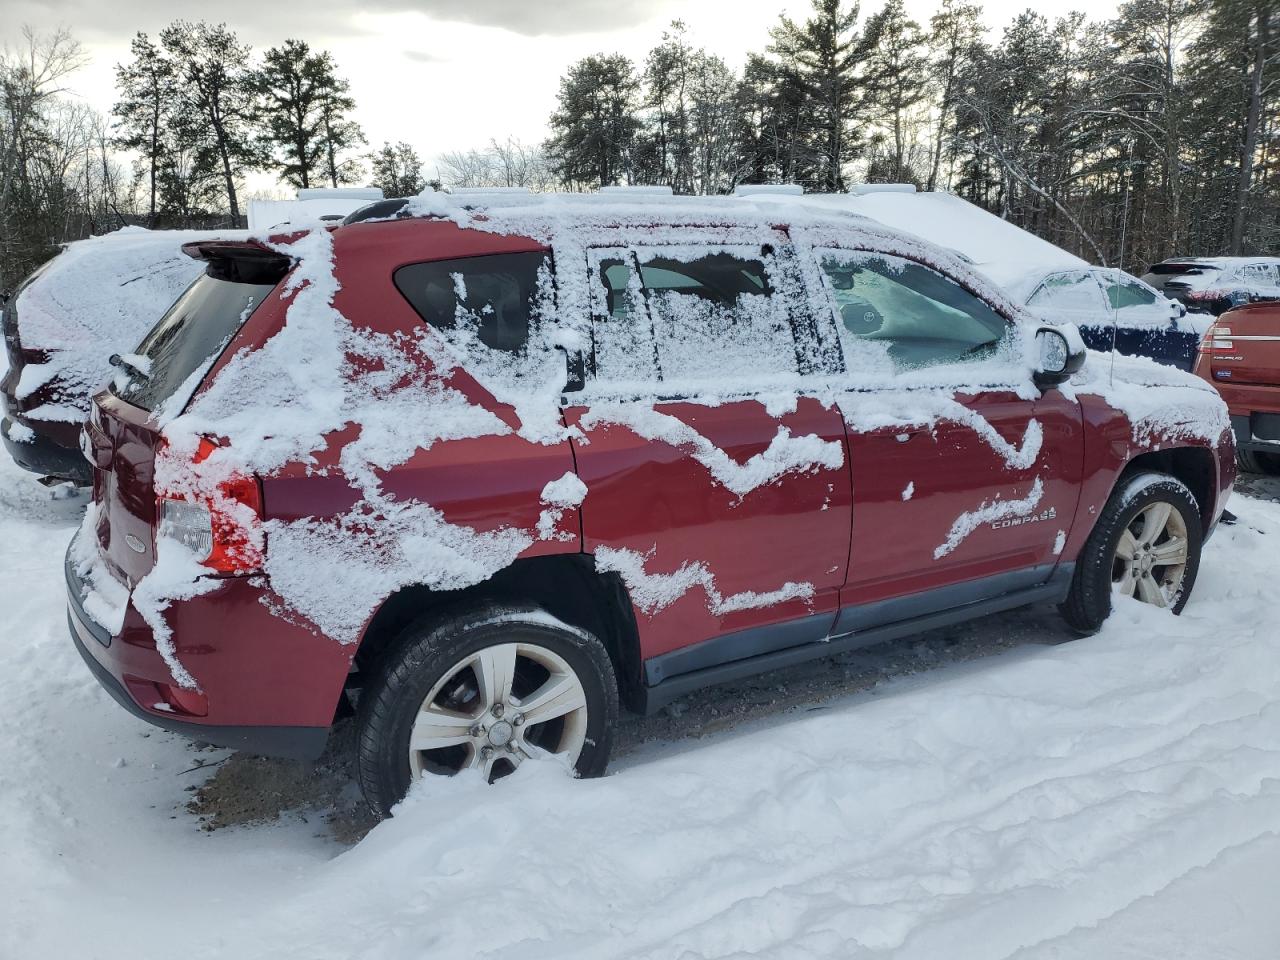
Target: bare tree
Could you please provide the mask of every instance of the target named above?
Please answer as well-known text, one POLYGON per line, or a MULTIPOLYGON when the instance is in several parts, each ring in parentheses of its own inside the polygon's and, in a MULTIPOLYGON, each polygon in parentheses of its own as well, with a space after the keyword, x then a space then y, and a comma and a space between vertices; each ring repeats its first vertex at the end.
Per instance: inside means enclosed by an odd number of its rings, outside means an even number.
POLYGON ((440 156, 437 167, 438 177, 442 183, 452 187, 474 188, 493 187, 523 187, 536 192, 552 189, 557 183, 557 177, 541 148, 525 144, 512 136, 503 141, 491 139, 487 147, 462 151, 449 151, 440 156))
POLYGON ((24 266, 14 262, 13 255, 20 236, 14 217, 16 185, 29 174, 27 160, 33 148, 44 108, 63 91, 62 82, 66 77, 84 64, 86 59, 79 44, 66 29, 61 28, 49 34, 39 34, 24 25, 18 45, 0 50, 0 288, 16 281, 14 271, 24 266))

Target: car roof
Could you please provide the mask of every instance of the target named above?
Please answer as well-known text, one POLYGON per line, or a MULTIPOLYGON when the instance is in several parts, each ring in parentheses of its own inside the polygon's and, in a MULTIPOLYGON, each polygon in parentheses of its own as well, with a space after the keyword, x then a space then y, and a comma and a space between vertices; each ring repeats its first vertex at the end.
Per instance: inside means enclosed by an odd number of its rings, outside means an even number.
POLYGON ((817 238, 826 230, 858 234, 868 249, 920 259, 955 277, 986 298, 1016 312, 1018 301, 954 250, 860 213, 837 207, 822 209, 803 203, 777 204, 772 196, 726 197, 675 196, 638 191, 620 191, 590 194, 552 193, 478 192, 458 197, 427 191, 388 211, 385 217, 356 218, 334 229, 335 255, 372 244, 405 242, 395 256, 405 263, 519 249, 539 249, 563 242, 583 243, 584 230, 600 230, 602 237, 615 230, 644 229, 659 236, 658 242, 681 244, 680 231, 729 229, 740 234, 749 243, 769 242, 765 229, 813 229, 817 238), (506 236, 514 247, 498 240, 506 236))

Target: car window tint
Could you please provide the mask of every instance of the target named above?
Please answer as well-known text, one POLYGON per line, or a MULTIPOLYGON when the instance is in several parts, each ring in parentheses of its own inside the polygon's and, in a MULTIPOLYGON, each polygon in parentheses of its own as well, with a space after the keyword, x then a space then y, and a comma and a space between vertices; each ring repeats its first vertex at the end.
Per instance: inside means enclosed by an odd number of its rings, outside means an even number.
POLYGON ((117 371, 111 382, 111 390, 130 403, 152 411, 178 391, 181 386, 204 365, 219 355, 249 317, 274 288, 274 284, 250 284, 221 279, 205 274, 195 280, 133 351, 149 361, 144 372, 130 374, 127 370, 117 371))
POLYGON ((1046 279, 1027 302, 1028 306, 1039 309, 1053 309, 1100 313, 1103 307, 1099 294, 1098 284, 1090 274, 1082 272, 1054 274, 1046 279))
POLYGON ((991 307, 951 279, 930 268, 902 258, 879 253, 823 251, 818 255, 823 277, 836 306, 843 328, 853 342, 851 366, 857 366, 859 356, 887 356, 897 368, 909 368, 988 357, 1005 339, 1010 324, 991 307))
POLYGON ((718 380, 749 382, 761 376, 796 373, 798 366, 792 326, 780 298, 774 298, 764 254, 744 251, 688 252, 687 256, 656 248, 637 250, 640 278, 648 303, 659 370, 663 380, 679 382, 718 380))
POLYGON ((394 282, 425 322, 438 330, 470 336, 492 350, 514 353, 522 351, 528 342, 532 325, 539 312, 539 300, 548 291, 550 279, 550 257, 545 251, 491 255, 407 265, 395 271, 394 282))
POLYGON ((594 379, 598 382, 620 385, 652 383, 658 380, 652 330, 634 260, 629 252, 616 250, 592 250, 589 257, 592 282, 592 322, 594 379))
POLYGON ((1112 309, 1117 310, 1132 307, 1154 305, 1157 301, 1157 296, 1154 291, 1132 281, 1122 280, 1118 282, 1107 282, 1104 286, 1109 305, 1112 309))

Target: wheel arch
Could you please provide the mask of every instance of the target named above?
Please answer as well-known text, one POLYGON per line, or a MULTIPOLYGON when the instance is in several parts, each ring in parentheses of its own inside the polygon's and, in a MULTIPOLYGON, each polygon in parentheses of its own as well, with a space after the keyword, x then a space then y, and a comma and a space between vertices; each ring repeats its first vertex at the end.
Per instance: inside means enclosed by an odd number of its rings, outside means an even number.
POLYGON ((569 624, 599 637, 609 653, 618 682, 620 700, 627 709, 638 712, 644 707, 638 630, 629 594, 618 574, 597 572, 592 555, 577 553, 519 559, 484 582, 462 590, 440 591, 419 585, 406 586, 384 600, 365 628, 354 658, 357 676, 367 676, 390 650, 394 649, 406 628, 436 612, 489 603, 531 604, 569 624))
POLYGON ((1125 467, 1117 481, 1116 488, 1127 478, 1137 472, 1150 471, 1165 473, 1184 483, 1192 493, 1198 505, 1203 533, 1207 535, 1213 524, 1217 490, 1217 465, 1213 452, 1205 447, 1187 446, 1147 452, 1134 457, 1125 467))

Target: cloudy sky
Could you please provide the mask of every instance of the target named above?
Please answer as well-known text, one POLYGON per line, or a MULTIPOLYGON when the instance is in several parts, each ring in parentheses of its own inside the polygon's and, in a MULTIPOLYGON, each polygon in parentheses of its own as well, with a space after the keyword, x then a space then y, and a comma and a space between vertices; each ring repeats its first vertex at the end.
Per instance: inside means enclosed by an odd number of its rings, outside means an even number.
MULTIPOLYGON (((173 19, 224 19, 245 40, 262 49, 294 36, 333 52, 357 99, 359 119, 371 143, 407 139, 427 158, 511 135, 530 143, 542 140, 564 66, 593 52, 621 52, 638 60, 657 42, 666 25, 677 16, 688 24, 694 41, 740 66, 747 51, 763 49, 780 11, 803 17, 809 0, 393 0, 307 0, 302 4, 271 0, 41 0, 0 0, 0 44, 15 38, 22 23, 43 31, 63 24, 71 28, 93 60, 71 80, 72 91, 105 112, 112 105, 114 64, 127 58, 129 40, 138 30, 154 34, 173 19)), ((1075 9, 1097 19, 1114 15, 1116 0, 1043 0, 1034 7, 1050 17, 1075 9)), ((1027 4, 1026 0, 989 0, 985 5, 989 27, 996 33, 1027 4)), ((923 24, 937 6, 937 0, 906 0, 909 11, 923 24)), ((862 9, 877 9, 877 0, 868 0, 862 9)))

